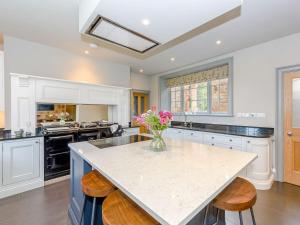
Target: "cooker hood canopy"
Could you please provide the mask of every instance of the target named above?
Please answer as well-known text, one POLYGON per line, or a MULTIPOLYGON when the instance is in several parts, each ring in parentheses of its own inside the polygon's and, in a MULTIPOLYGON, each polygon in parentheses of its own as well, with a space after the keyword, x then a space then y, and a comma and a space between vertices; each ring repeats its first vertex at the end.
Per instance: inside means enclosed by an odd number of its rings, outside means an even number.
MULTIPOLYGON (((81 0, 79 6, 79 29, 84 41, 85 40, 96 43, 102 46, 125 53, 133 53, 138 56, 162 48, 173 42, 177 44, 189 38, 192 38, 191 32, 195 31, 202 26, 206 26, 211 22, 223 16, 224 24, 228 19, 228 15, 233 11, 240 11, 242 0, 191 0, 187 1, 177 0, 154 0, 150 1, 144 0, 81 0), (187 38, 183 38, 186 34, 187 38)), ((211 27, 204 27, 203 32, 214 27, 210 25, 211 27)), ((219 20, 214 26, 221 25, 219 20)), ((240 15, 239 14, 231 17, 230 20, 240 15)))

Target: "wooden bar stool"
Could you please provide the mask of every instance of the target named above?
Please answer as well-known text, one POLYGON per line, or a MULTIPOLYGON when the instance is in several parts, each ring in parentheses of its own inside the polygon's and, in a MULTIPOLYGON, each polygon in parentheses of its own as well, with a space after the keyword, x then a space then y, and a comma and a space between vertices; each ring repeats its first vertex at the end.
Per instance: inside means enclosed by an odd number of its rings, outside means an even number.
MULTIPOLYGON (((250 209, 253 225, 256 225, 256 223, 254 215, 253 208, 252 208, 256 201, 257 197, 256 190, 254 186, 248 181, 242 178, 238 177, 230 184, 230 185, 213 200, 213 206, 218 209, 218 211, 217 215, 219 214, 219 210, 230 211, 238 211, 239 213, 240 224, 243 225, 242 211, 250 209)), ((218 223, 218 215, 217 217, 217 225, 218 223)))
POLYGON ((118 189, 107 196, 103 203, 102 210, 102 220, 104 225, 158 225, 159 223, 155 221, 155 220, 136 204, 125 195, 118 189))
POLYGON ((92 216, 91 221, 91 225, 94 225, 95 215, 96 199, 99 198, 103 198, 107 196, 116 189, 115 188, 105 177, 103 177, 98 171, 94 170, 84 175, 81 180, 82 190, 84 194, 84 201, 79 225, 81 225, 85 208, 86 204, 87 197, 92 197, 93 199, 92 216))

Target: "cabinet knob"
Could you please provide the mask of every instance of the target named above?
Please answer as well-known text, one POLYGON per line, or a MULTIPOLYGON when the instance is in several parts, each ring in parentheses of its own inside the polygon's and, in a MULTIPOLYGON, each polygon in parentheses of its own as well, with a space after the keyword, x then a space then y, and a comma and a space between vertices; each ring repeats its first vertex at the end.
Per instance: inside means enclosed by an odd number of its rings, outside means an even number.
POLYGON ((231 146, 229 149, 233 149, 231 146))
POLYGON ((213 147, 215 144, 212 144, 213 147))
POLYGON ((292 131, 288 131, 287 134, 288 136, 292 136, 293 135, 292 131))
POLYGON ((231 139, 228 141, 232 142, 232 139, 231 139))
POLYGON ((211 139, 214 139, 214 137, 211 137, 211 139))
POLYGON ((191 133, 191 135, 194 135, 194 133, 191 133))
POLYGON ((250 141, 247 141, 247 143, 250 143, 250 141))
POLYGON ((37 144, 39 144, 39 141, 34 142, 37 144))

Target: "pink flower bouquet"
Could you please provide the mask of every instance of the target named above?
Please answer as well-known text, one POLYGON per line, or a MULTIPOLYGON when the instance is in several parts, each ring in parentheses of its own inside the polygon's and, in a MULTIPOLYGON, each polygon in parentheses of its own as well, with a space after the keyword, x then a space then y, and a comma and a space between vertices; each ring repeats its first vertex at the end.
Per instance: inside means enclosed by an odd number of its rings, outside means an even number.
POLYGON ((162 132, 166 129, 167 129, 169 124, 173 117, 171 112, 166 111, 162 111, 158 113, 158 115, 154 112, 150 110, 147 111, 147 112, 139 116, 135 117, 135 120, 138 124, 146 126, 152 133, 154 137, 153 138, 150 146, 153 150, 157 151, 161 151, 165 149, 166 145, 162 137, 162 132))
POLYGON ((138 124, 146 126, 149 130, 157 130, 161 131, 165 130, 168 126, 173 117, 171 112, 167 111, 160 111, 158 115, 153 112, 154 111, 148 110, 147 112, 136 117, 135 116, 135 120, 138 124))

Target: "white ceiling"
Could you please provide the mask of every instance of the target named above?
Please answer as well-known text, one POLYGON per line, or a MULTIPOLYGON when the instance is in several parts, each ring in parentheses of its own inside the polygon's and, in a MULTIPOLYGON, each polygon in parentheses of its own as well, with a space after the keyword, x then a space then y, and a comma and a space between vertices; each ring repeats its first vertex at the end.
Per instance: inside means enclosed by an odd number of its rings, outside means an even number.
MULTIPOLYGON (((136 71, 143 67, 145 74, 156 74, 196 62, 244 48, 294 33, 300 32, 300 0, 244 0, 240 16, 220 26, 199 35, 144 60, 118 53, 100 46, 98 49, 89 49, 88 43, 82 41, 79 33, 78 10, 78 0, 29 0, 25 1, 19 0, 0 0, 0 32, 5 34, 55 47, 62 48, 76 53, 83 54, 84 50, 88 49, 93 57, 129 65, 136 71), (222 45, 215 44, 216 40, 222 40, 222 45), (177 58, 174 62, 169 61, 171 57, 177 58)), ((156 5, 160 11, 168 11, 168 9, 163 9, 156 5)), ((139 8, 133 6, 134 10, 139 11, 139 8)), ((168 32, 168 26, 164 30, 168 32)))
MULTIPOLYGON (((121 0, 98 0, 98 4, 95 8, 94 15, 100 15, 149 38, 162 44, 166 43, 187 32, 188 32, 205 23, 241 5, 241 0, 191 0, 186 1, 178 0, 177 1, 171 0, 121 0), (151 23, 147 26, 143 25, 142 20, 146 19, 151 23)), ((91 6, 85 6, 89 8, 91 6)))

